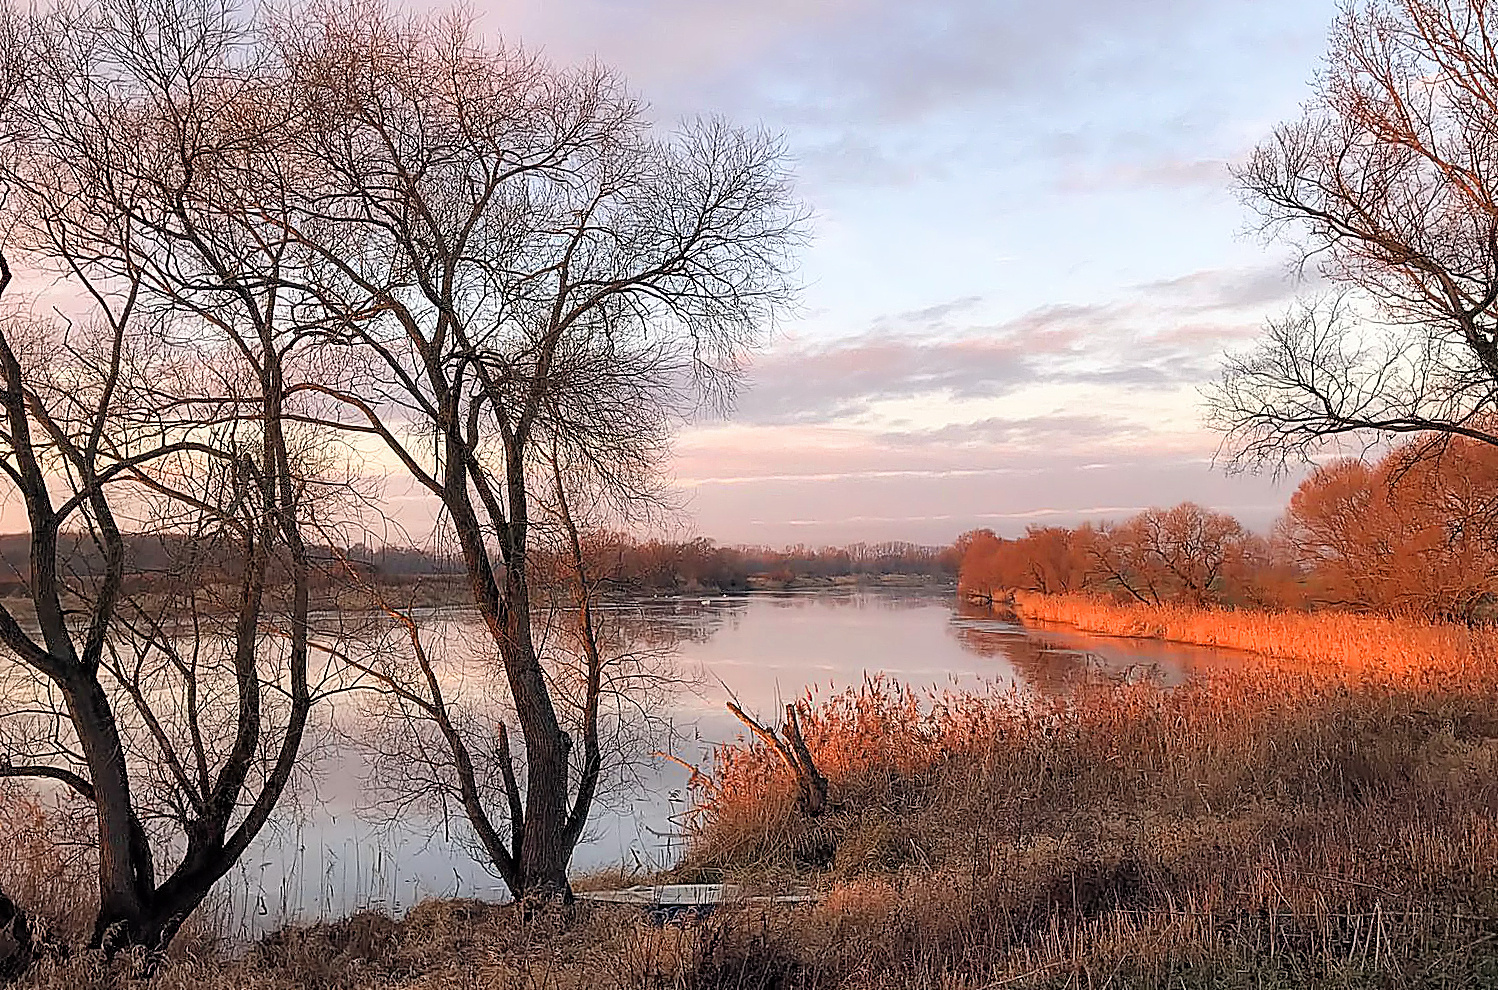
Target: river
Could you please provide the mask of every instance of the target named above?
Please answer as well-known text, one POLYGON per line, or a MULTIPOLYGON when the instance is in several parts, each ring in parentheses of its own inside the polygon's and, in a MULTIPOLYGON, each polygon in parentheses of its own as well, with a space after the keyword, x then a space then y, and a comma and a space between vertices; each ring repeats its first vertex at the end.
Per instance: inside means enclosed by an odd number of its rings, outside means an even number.
MULTIPOLYGON (((950 589, 875 589, 723 597, 650 599, 611 606, 631 629, 668 653, 687 682, 670 699, 671 752, 689 763, 703 763, 715 743, 735 739, 742 728, 723 708, 731 690, 745 708, 772 720, 785 701, 809 691, 821 697, 881 673, 915 688, 964 689, 1014 685, 1045 692, 1064 691, 1090 672, 1128 678, 1146 670, 1165 684, 1179 683, 1199 671, 1237 666, 1245 660, 1242 654, 1174 644, 1095 637, 1064 629, 1025 627, 959 601, 950 589)), ((502 897, 504 888, 458 842, 462 827, 414 817, 376 823, 360 783, 363 768, 355 757, 339 755, 319 768, 316 791, 304 794, 300 807, 257 843, 233 874, 222 907, 232 928, 253 933, 290 920, 336 917, 366 906, 398 913, 427 896, 502 897)), ((588 839, 575 855, 574 868, 589 871, 623 864, 648 869, 670 861, 680 849, 681 821, 689 800, 685 767, 653 760, 635 785, 616 795, 598 813, 588 839)))

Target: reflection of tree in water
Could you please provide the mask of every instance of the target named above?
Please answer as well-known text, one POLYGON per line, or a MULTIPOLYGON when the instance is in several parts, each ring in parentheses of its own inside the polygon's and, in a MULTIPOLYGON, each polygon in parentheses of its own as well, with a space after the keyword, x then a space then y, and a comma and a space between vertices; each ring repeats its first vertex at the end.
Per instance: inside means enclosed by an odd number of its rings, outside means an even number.
MULTIPOLYGON (((437 849, 455 861, 472 857, 483 871, 482 848, 461 811, 461 796, 437 729, 407 698, 355 674, 323 713, 328 724, 310 725, 304 747, 309 753, 307 782, 279 806, 259 874, 242 870, 225 896, 246 925, 263 921, 256 913, 268 904, 274 918, 304 910, 322 912, 339 903, 350 909, 373 899, 402 896, 396 878, 410 872, 367 863, 340 887, 314 865, 355 850, 388 858, 398 849, 437 849), (345 808, 360 824, 337 824, 345 808), (275 910, 276 876, 280 876, 280 908, 275 910)), ((683 643, 701 642, 741 616, 747 604, 742 599, 664 598, 606 602, 595 607, 594 620, 608 685, 601 700, 600 745, 606 757, 596 806, 615 813, 633 813, 645 789, 655 785, 659 751, 677 751, 680 728, 672 725, 683 695, 699 688, 702 671, 684 666, 678 654, 683 643)), ((498 726, 515 726, 516 714, 490 640, 476 612, 465 608, 435 607, 414 610, 452 721, 463 733, 487 802, 505 802, 498 726)), ((347 658, 409 688, 419 686, 424 676, 408 640, 378 611, 321 614, 323 639, 340 630, 348 636, 347 658)), ((538 610, 534 632, 563 723, 579 724, 586 671, 580 659, 576 610, 559 607, 538 610)), ((0 678, 0 698, 5 698, 6 682, 0 678)))
POLYGON ((949 628, 965 649, 980 656, 1000 658, 1010 664, 1025 686, 1047 694, 1067 693, 1084 683, 1102 680, 1132 680, 1161 677, 1164 671, 1147 656, 1129 656, 1132 650, 1118 650, 1119 656, 1109 656, 1067 643, 1064 637, 1025 627, 1016 618, 1002 619, 987 607, 962 601, 949 628))
MULTIPOLYGON (((694 689, 703 672, 682 666, 679 655, 682 643, 705 641, 743 612, 746 604, 740 599, 661 598, 599 602, 593 606, 592 625, 602 662, 599 731, 603 765, 595 801, 601 808, 626 808, 654 769, 657 752, 674 750, 672 717, 682 692, 694 689)), ((417 691, 392 690, 390 685, 420 685, 425 675, 399 628, 373 630, 365 645, 368 669, 380 675, 378 688, 359 694, 358 710, 344 737, 360 751, 366 766, 358 803, 364 818, 377 825, 396 826, 422 820, 450 823, 465 831, 456 810, 463 800, 436 726, 423 712, 417 691)), ((503 674, 474 612, 454 610, 426 615, 421 633, 451 721, 463 733, 484 800, 497 804, 507 799, 503 789, 505 738, 497 729, 518 720, 503 674)), ((532 635, 562 724, 579 725, 585 715, 587 670, 576 608, 547 601, 536 613, 532 635)), ((580 747, 573 747, 572 759, 581 760, 580 747)))

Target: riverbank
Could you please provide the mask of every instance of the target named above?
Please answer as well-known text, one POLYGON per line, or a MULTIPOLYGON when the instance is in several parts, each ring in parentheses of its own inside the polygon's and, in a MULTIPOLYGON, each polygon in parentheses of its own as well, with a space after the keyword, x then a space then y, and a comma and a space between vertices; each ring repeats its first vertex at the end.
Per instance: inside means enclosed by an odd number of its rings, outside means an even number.
POLYGON ((1488 986, 1498 979, 1498 827, 1498 665, 1490 654, 1422 668, 1368 667, 1354 682, 1321 669, 1267 659, 1255 669, 1194 679, 1167 692, 1142 684, 1093 683, 1067 698, 962 695, 925 698, 886 685, 833 699, 805 720, 806 735, 832 785, 839 811, 815 822, 795 816, 768 753, 738 750, 723 754, 685 876, 820 879, 845 913, 837 919, 782 921, 799 964, 837 974, 818 986, 940 985, 935 973, 957 986, 1488 986))
MULTIPOLYGON (((660 927, 630 908, 585 906, 527 916, 513 907, 451 901, 422 904, 401 921, 375 914, 275 933, 240 953, 201 939, 182 945, 150 986, 170 988, 410 987, 820 988, 1141 987, 1478 987, 1498 984, 1498 658, 1475 647, 1444 653, 1425 640, 1397 650, 1401 663, 1368 664, 1350 679, 1328 665, 1269 658, 1249 669, 1193 679, 1168 691, 1099 679, 1055 698, 1010 691, 929 695, 878 680, 816 704, 801 721, 808 744, 830 782, 831 810, 813 820, 800 816, 779 762, 759 746, 719 749, 685 860, 658 882, 734 882, 768 889, 810 886, 820 895, 810 906, 724 910, 704 920, 660 927)), ((82 957, 41 966, 21 985, 39 990, 128 984, 123 971, 82 957)))
POLYGON ((1150 639, 1247 651, 1269 658, 1320 666, 1354 675, 1372 671, 1412 674, 1422 671, 1462 671, 1471 666, 1487 666, 1498 653, 1498 630, 1337 611, 1271 611, 1121 603, 1085 595, 1043 595, 1021 591, 1014 594, 1012 607, 1026 622, 1062 624, 1085 632, 1118 637, 1150 639))

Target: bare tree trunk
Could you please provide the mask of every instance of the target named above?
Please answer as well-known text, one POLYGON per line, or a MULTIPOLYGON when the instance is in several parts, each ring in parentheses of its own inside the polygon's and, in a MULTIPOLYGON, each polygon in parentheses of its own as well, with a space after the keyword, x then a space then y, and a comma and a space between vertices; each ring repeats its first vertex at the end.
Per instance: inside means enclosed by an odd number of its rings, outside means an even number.
POLYGON ((499 754, 510 827, 510 849, 494 841, 502 809, 485 810, 463 764, 472 744, 457 737, 431 685, 400 693, 403 702, 437 723, 452 759, 445 796, 458 794, 482 844, 517 897, 567 896, 566 866, 590 809, 596 773, 586 726, 581 729, 582 761, 574 750, 573 696, 554 697, 551 662, 532 640, 530 478, 550 443, 559 442, 602 477, 630 476, 664 454, 671 410, 687 400, 684 384, 731 381, 741 352, 792 296, 788 249, 799 240, 803 212, 793 203, 777 142, 712 122, 665 141, 648 137, 638 106, 605 70, 559 71, 523 52, 487 47, 457 23, 411 20, 374 5, 321 10, 315 24, 281 25, 278 59, 308 116, 296 133, 296 170, 316 173, 286 228, 303 266, 290 279, 333 309, 328 344, 353 355, 359 372, 325 393, 343 406, 328 421, 381 441, 444 510, 461 547, 474 600, 494 643, 519 726, 513 752, 504 738, 499 754), (382 419, 384 409, 410 412, 411 423, 382 419), (403 440, 414 424, 432 448, 403 440))
POLYGON ((127 771, 128 762, 109 701, 97 680, 81 678, 64 682, 63 690, 88 769, 98 829, 99 908, 91 945, 108 949, 131 944, 155 944, 147 938, 152 934, 147 912, 154 892, 154 870, 149 846, 135 813, 127 771))
POLYGON ((519 872, 524 896, 546 899, 571 896, 566 871, 569 854, 564 838, 567 822, 570 785, 569 762, 570 739, 560 726, 532 638, 529 596, 521 568, 507 568, 508 601, 503 646, 507 646, 506 670, 526 748, 526 796, 519 872))
POLYGON ((11 982, 20 977, 30 966, 34 952, 34 940, 26 914, 7 896, 0 891, 0 983, 11 982))

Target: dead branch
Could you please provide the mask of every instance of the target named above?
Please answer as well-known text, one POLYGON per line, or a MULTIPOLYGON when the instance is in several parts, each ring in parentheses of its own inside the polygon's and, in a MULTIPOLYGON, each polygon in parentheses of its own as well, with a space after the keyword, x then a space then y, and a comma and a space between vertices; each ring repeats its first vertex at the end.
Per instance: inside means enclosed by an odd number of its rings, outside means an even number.
POLYGON ((786 721, 778 735, 751 717, 736 702, 730 701, 727 705, 728 710, 779 755, 797 785, 798 793, 797 806, 809 817, 817 817, 826 809, 829 782, 817 768, 800 729, 796 706, 788 703, 786 707, 786 721))

